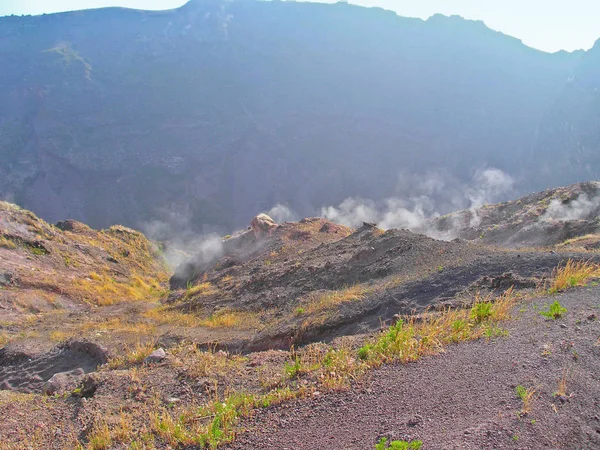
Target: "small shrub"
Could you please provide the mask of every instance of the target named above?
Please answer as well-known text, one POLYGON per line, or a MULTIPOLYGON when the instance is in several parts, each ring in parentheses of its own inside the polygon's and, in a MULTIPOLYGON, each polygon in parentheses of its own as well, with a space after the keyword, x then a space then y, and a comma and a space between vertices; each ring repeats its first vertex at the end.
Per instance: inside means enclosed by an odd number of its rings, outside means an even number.
POLYGON ((488 302, 478 302, 474 304, 471 310, 471 318, 479 323, 490 317, 492 314, 492 303, 488 302))
POLYGON ((358 355, 359 359, 363 360, 367 360, 373 347, 373 345, 367 343, 358 350, 358 355))
POLYGON ((555 301, 549 306, 547 311, 541 311, 540 314, 545 317, 556 320, 560 318, 567 313, 567 309, 562 306, 558 301, 555 301))
POLYGON ((293 379, 297 377, 301 370, 301 364, 300 360, 297 356, 294 361, 291 363, 286 362, 284 367, 285 373, 287 378, 292 379, 293 379))

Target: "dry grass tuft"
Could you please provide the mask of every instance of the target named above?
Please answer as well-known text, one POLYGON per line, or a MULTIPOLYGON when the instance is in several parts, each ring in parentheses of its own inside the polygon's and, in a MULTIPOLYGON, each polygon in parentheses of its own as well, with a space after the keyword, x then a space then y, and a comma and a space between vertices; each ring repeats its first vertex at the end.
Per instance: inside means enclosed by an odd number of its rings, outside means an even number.
POLYGON ((71 338, 76 335, 76 331, 69 331, 53 330, 49 335, 50 340, 54 342, 63 342, 71 338))
POLYGON ((526 388, 520 384, 516 389, 517 395, 522 401, 522 407, 519 413, 520 416, 525 416, 530 412, 535 399, 536 389, 532 388, 526 388))
POLYGON ((553 272, 553 278, 548 291, 552 294, 561 292, 571 287, 579 286, 583 286, 589 281, 596 278, 600 278, 600 264, 595 263, 590 260, 584 261, 576 261, 569 259, 565 265, 557 267, 553 272))
POLYGON ((82 297, 91 302, 101 306, 108 306, 123 301, 155 300, 162 297, 166 293, 164 289, 157 280, 149 277, 141 277, 134 274, 129 281, 119 281, 111 277, 107 274, 99 274, 95 272, 91 272, 87 278, 76 280, 73 282, 82 297))
POLYGON ((108 450, 112 445, 112 440, 110 430, 106 421, 101 420, 96 422, 89 435, 88 436, 88 449, 93 450, 108 450))
POLYGON ((174 349, 172 353, 181 359, 180 365, 187 375, 193 378, 202 378, 212 376, 222 377, 235 372, 243 372, 243 367, 248 358, 237 355, 232 355, 223 351, 217 351, 212 347, 205 351, 201 350, 196 345, 189 345, 174 349))
POLYGON ((324 311, 338 306, 344 303, 363 300, 368 295, 373 292, 373 288, 363 285, 358 284, 342 290, 328 292, 310 296, 305 309, 307 313, 312 314, 324 311))
POLYGON ((128 333, 138 335, 150 335, 155 333, 155 324, 144 322, 135 322, 123 317, 116 317, 111 319, 100 321, 91 321, 80 325, 75 328, 74 332, 87 331, 92 331, 97 334, 110 333, 128 333))
POLYGON ((189 314, 174 310, 169 309, 164 306, 159 307, 145 312, 143 317, 149 319, 157 325, 163 325, 167 324, 182 327, 187 327, 187 328, 200 326, 200 320, 195 314, 189 314))
POLYGON ((257 329, 261 327, 261 322, 259 318, 255 313, 234 311, 223 311, 210 316, 207 318, 199 320, 199 326, 210 328, 228 328, 251 329, 257 329))
POLYGON ((107 366, 111 369, 124 369, 137 364, 141 364, 145 358, 153 352, 157 341, 151 340, 146 342, 139 342, 132 346, 127 346, 121 354, 110 359, 107 366))
POLYGON ((569 376, 570 372, 570 370, 568 369, 564 369, 561 377, 558 382, 558 388, 554 395, 560 397, 566 397, 568 396, 567 391, 567 380, 569 376))
POLYGON ((0 248, 10 249, 14 249, 17 247, 15 243, 11 240, 8 239, 4 236, 0 236, 0 248))
POLYGON ((0 334, 0 348, 1 348, 7 345, 12 339, 9 335, 3 332, 1 333, 0 334))
POLYGON ((219 292, 218 289, 209 282, 203 282, 199 284, 194 286, 189 286, 184 295, 183 300, 185 301, 197 296, 207 296, 216 294, 219 292))

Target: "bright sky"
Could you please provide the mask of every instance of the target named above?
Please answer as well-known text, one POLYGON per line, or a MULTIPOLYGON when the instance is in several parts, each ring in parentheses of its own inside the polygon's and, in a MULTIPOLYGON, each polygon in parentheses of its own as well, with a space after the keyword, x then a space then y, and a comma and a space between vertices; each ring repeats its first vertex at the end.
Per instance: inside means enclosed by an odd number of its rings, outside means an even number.
MULTIPOLYGON (((470 19, 482 20, 491 28, 520 39, 529 46, 552 52, 563 49, 571 51, 582 48, 589 49, 600 36, 600 0, 351 0, 352 3, 368 6, 377 6, 395 11, 401 16, 427 18, 436 12, 448 15, 457 14, 470 19)), ((81 9, 96 8, 106 6, 122 6, 141 9, 168 9, 181 6, 187 0, 0 0, 0 16, 14 14, 38 14, 81 9)), ((321 0, 333 4, 336 0, 321 0)))

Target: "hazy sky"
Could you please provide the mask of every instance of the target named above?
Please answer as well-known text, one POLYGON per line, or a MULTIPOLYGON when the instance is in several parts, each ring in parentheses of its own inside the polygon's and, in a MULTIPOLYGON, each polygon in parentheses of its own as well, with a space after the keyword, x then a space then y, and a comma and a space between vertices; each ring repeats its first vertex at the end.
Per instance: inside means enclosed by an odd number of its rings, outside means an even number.
MULTIPOLYGON (((354 3, 369 6, 378 6, 396 11, 399 15, 413 17, 427 18, 435 13, 457 14, 470 19, 482 20, 491 28, 519 38, 528 45, 547 51, 586 49, 590 48, 600 36, 600 0, 350 0, 354 3)), ((80 9, 95 8, 105 6, 123 6, 142 9, 167 9, 181 6, 187 0, 0 0, 0 16, 14 14, 37 14, 80 9)), ((338 0, 323 0, 325 2, 332 3, 338 0)))

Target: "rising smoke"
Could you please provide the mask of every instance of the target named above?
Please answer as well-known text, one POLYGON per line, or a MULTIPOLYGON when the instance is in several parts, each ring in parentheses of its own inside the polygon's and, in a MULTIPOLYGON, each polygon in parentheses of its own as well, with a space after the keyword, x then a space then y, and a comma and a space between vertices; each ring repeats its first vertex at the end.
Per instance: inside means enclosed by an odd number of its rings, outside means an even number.
POLYGON ((287 206, 279 203, 272 208, 266 214, 271 217, 275 222, 280 223, 294 221, 298 220, 298 215, 287 206))
POLYGON ((597 215, 600 211, 600 196, 596 196, 590 199, 586 193, 580 195, 577 199, 573 200, 566 204, 564 204, 560 199, 553 199, 550 203, 545 213, 542 217, 542 220, 547 221, 556 220, 563 221, 584 219, 588 219, 592 216, 597 215))
POLYGON ((207 263, 223 255, 223 246, 222 239, 218 233, 210 232, 199 234, 192 226, 192 215, 186 212, 178 211, 163 211, 162 220, 155 220, 142 224, 140 228, 149 239, 164 243, 164 250, 163 255, 169 267, 173 269, 193 255, 202 262, 207 263))
POLYGON ((443 214, 460 209, 472 209, 472 226, 476 226, 479 220, 475 210, 487 203, 501 201, 513 191, 515 181, 511 176, 496 168, 486 168, 476 172, 470 183, 464 184, 444 171, 434 171, 421 176, 404 174, 400 176, 399 192, 411 192, 408 197, 395 197, 377 202, 372 200, 356 198, 347 198, 338 207, 330 206, 321 209, 321 216, 349 227, 358 227, 364 222, 376 223, 381 229, 400 228, 423 232, 440 237, 429 225, 428 221, 443 214))

